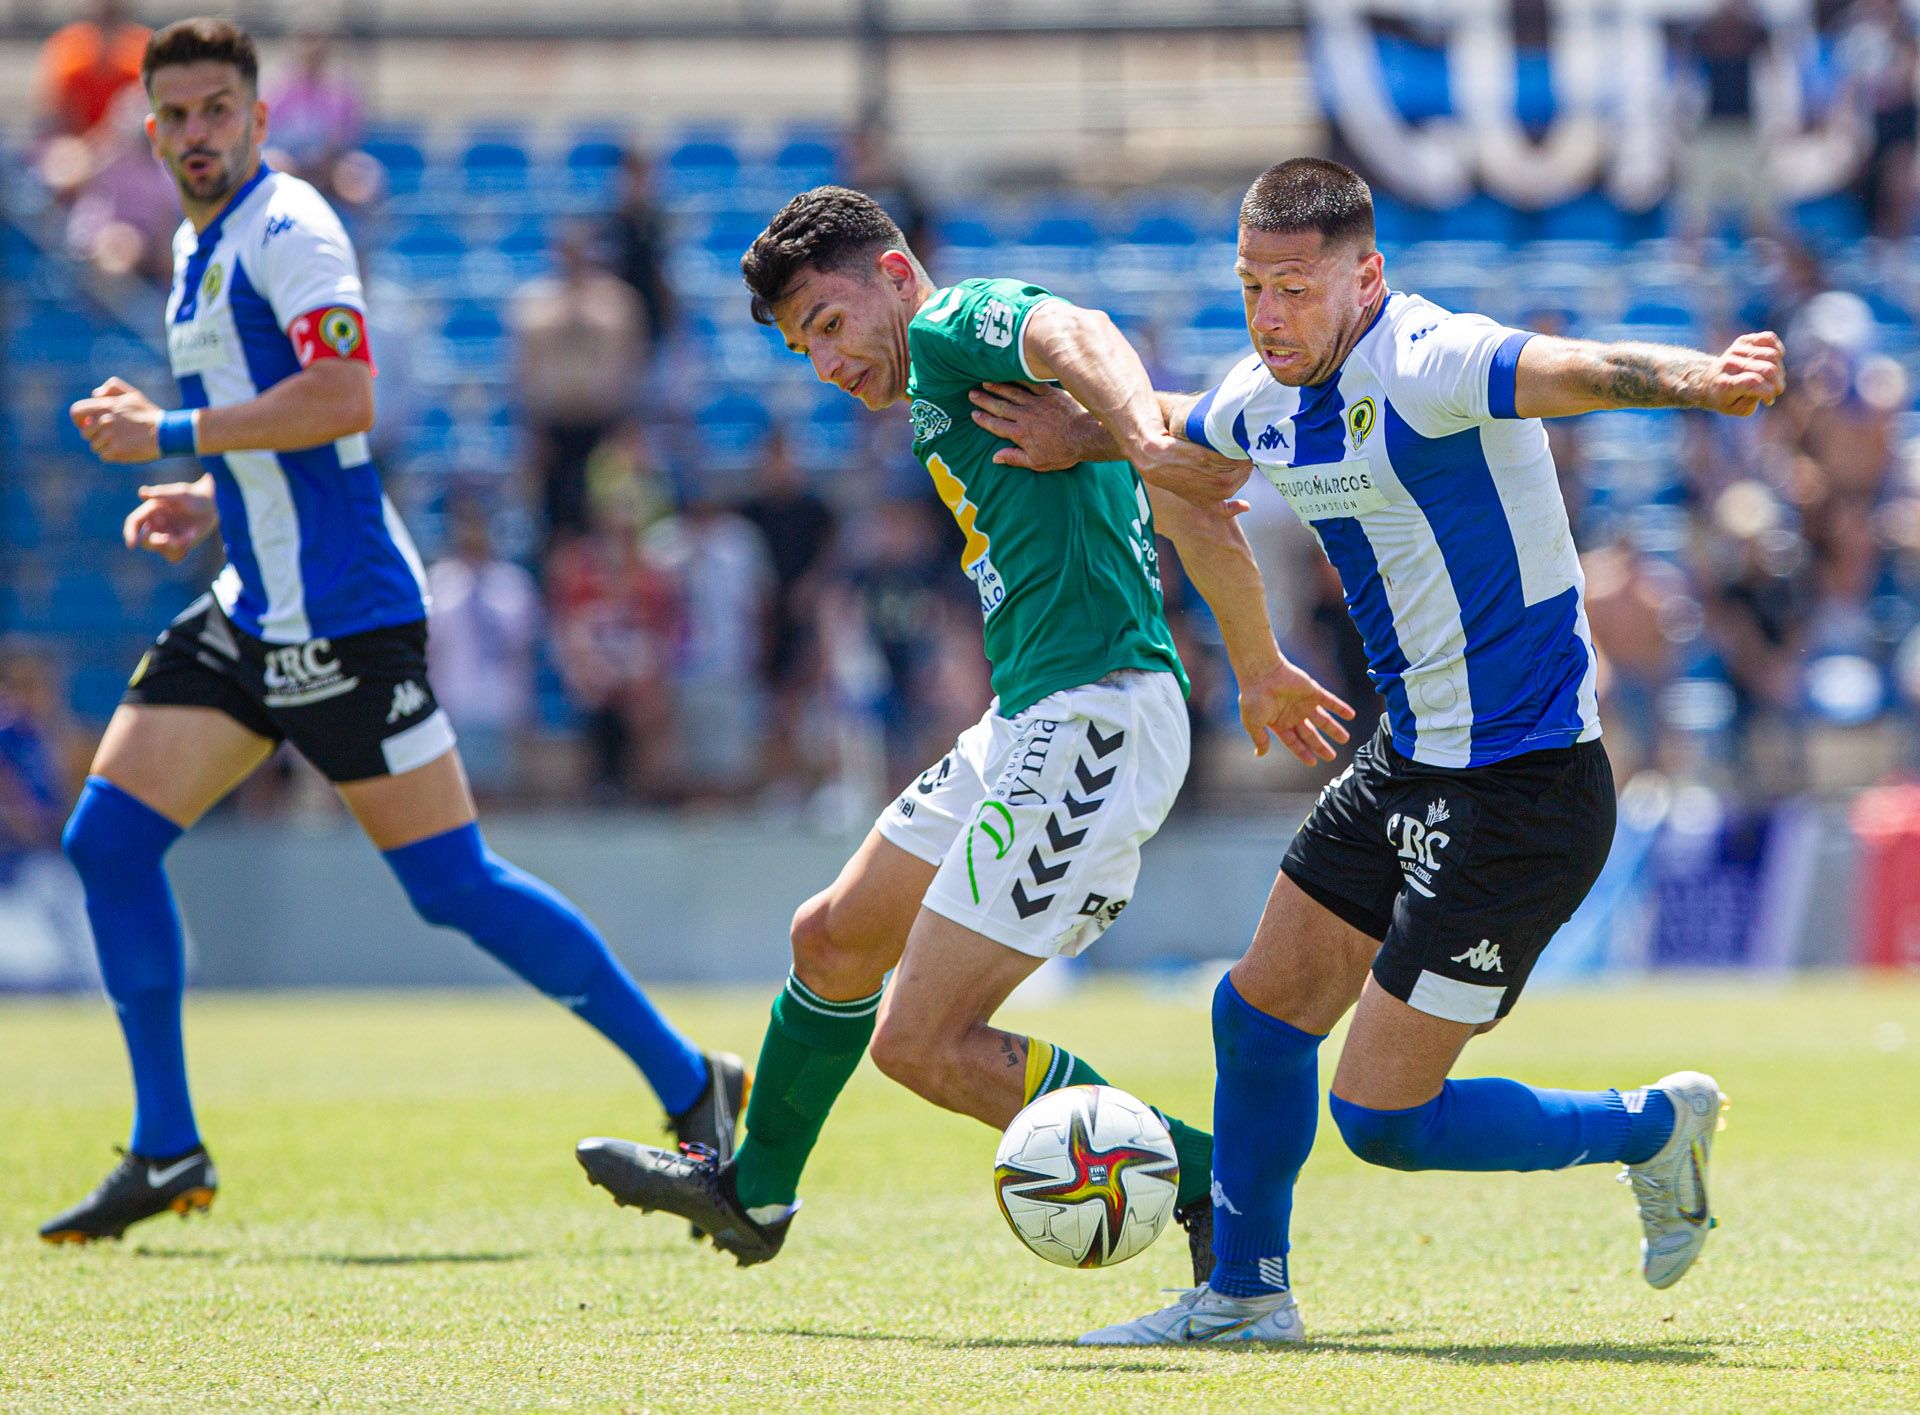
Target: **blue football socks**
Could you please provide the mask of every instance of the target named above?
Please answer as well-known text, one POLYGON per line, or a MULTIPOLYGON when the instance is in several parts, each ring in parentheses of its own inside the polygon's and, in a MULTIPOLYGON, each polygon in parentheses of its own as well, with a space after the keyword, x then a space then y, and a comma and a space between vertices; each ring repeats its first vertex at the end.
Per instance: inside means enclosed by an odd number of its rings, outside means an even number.
POLYGON ((1660 1090, 1582 1092, 1536 1088, 1498 1077, 1446 1081, 1439 1095, 1423 1105, 1399 1110, 1372 1110, 1332 1096, 1329 1109, 1350 1149, 1371 1163, 1404 1170, 1513 1171, 1551 1170, 1592 1163, 1639 1163, 1651 1157, 1672 1133, 1674 1120, 1670 1101, 1660 1090))
POLYGON ((585 917, 557 891, 498 857, 485 846, 476 823, 383 853, 423 920, 459 930, 518 975, 596 1028, 633 1061, 655 1090, 669 1114, 680 1114, 696 1101, 709 1076, 705 1056, 660 1015, 585 917))
POLYGON ((1224 1296, 1251 1297, 1288 1288, 1289 1225, 1295 1181, 1312 1148, 1319 1114, 1318 1051, 1323 1038, 1300 1030, 1251 1006, 1236 990, 1230 977, 1223 977, 1214 996, 1213 1023, 1217 1071, 1214 1116, 1213 1190, 1215 1264, 1209 1285, 1224 1296))
POLYGON ((182 828, 101 777, 89 777, 63 834, 63 845, 82 882, 105 990, 116 1009, 129 1056, 135 1092, 135 1109, 129 1148, 144 1157, 171 1158, 201 1145, 186 1076, 181 1015, 185 968, 180 920, 161 862, 182 828))

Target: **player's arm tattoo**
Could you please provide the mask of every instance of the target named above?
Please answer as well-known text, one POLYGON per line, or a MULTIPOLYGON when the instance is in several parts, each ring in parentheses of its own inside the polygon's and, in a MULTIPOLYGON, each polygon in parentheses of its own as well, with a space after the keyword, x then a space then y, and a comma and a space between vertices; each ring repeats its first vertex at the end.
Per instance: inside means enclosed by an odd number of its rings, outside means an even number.
POLYGON ((1606 409, 1703 407, 1710 404, 1714 362, 1709 355, 1690 349, 1646 343, 1604 343, 1542 336, 1529 340, 1522 350, 1516 378, 1515 407, 1520 417, 1559 417, 1606 409))
POLYGON ((1701 406, 1713 368, 1709 356, 1683 348, 1639 344, 1600 345, 1594 371, 1595 391, 1619 406, 1653 408, 1701 406))

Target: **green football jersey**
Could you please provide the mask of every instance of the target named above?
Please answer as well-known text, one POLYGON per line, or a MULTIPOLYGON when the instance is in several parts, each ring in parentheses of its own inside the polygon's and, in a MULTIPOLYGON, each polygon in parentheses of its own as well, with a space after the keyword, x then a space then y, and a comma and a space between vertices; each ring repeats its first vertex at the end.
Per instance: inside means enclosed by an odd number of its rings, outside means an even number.
POLYGON ((1171 671, 1189 688, 1164 615, 1152 513, 1144 486, 1126 461, 1083 463, 1069 470, 1041 473, 995 464, 992 456, 1008 444, 973 422, 968 392, 986 382, 1034 381, 1021 351, 1024 323, 1033 309, 1053 297, 1045 289, 1011 280, 972 279, 940 291, 914 316, 909 331, 912 448, 966 537, 961 564, 976 586, 984 622, 985 648, 1001 715, 1011 718, 1047 695, 1126 669, 1171 671))

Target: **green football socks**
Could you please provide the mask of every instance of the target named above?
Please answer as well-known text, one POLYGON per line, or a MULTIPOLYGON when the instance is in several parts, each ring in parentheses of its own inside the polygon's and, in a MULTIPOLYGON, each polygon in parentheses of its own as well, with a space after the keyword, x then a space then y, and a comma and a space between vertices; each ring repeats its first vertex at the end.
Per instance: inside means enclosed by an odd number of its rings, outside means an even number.
POLYGON ((829 1112, 855 1070, 874 1033, 881 992, 854 1001, 832 1001, 819 996, 791 975, 782 993, 776 998, 756 1069, 745 1117, 747 1134, 736 1153, 735 1190, 742 1205, 751 1210, 795 1201, 799 1179, 829 1112))
MULTIPOLYGON (((1043 1094, 1071 1085, 1109 1085, 1098 1072, 1076 1055, 1036 1037, 1029 1037, 1025 1083, 1025 1100, 1028 1104, 1043 1094)), ((1211 1193, 1213 1137, 1155 1108, 1155 1113, 1166 1123, 1179 1159, 1180 1177, 1176 1201, 1181 1208, 1211 1193)))

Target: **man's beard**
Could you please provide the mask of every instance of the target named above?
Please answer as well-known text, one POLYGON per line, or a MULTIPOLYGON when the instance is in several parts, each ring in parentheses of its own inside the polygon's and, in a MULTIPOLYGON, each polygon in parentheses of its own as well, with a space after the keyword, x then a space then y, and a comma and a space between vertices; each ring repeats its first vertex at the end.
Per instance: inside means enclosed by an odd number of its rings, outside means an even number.
POLYGON ((218 165, 202 180, 207 183, 205 190, 196 190, 195 181, 183 168, 176 170, 176 180, 184 197, 197 204, 208 205, 228 197, 235 188, 244 163, 245 149, 241 148, 237 153, 212 154, 197 151, 194 156, 215 156, 218 165))

